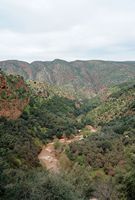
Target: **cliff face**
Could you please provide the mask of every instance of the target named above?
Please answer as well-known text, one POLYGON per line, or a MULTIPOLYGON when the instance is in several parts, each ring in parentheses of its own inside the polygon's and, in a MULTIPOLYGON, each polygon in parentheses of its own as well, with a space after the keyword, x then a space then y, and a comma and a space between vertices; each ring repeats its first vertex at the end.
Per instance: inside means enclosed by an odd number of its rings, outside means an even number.
POLYGON ((32 71, 30 67, 29 63, 21 61, 11 60, 7 60, 9 61, 4 61, 0 62, 0 68, 8 74, 19 75, 24 77, 24 79, 31 79, 32 77, 32 71))
POLYGON ((24 81, 22 77, 18 76, 9 75, 9 76, 6 75, 2 72, 0 72, 0 116, 2 116, 11 119, 16 119, 21 115, 24 108, 29 102, 29 91, 27 86, 24 81))
POLYGON ((25 62, 19 61, 6 61, 0 62, 0 68, 10 74, 17 74, 22 75, 25 79, 29 79, 34 80, 41 82, 45 82, 49 84, 58 86, 71 91, 78 92, 85 96, 89 96, 99 92, 100 91, 104 90, 109 86, 135 79, 135 62, 123 62, 101 61, 81 61, 67 62, 63 60, 58 60, 58 59, 51 62, 45 62, 37 61, 30 64, 25 62))

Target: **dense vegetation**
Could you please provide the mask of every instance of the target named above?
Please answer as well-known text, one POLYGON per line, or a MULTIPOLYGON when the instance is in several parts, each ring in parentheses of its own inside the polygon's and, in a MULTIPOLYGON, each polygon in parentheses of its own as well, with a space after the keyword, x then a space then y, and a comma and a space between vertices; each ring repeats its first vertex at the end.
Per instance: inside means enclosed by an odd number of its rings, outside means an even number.
POLYGON ((134 173, 135 157, 135 83, 130 84, 132 83, 119 86, 120 90, 114 93, 102 104, 87 114, 85 120, 88 121, 88 119, 99 128, 97 134, 91 134, 85 139, 81 141, 74 143, 70 144, 70 148, 67 150, 67 154, 70 159, 75 162, 82 166, 91 167, 91 174, 93 177, 93 179, 98 179, 100 185, 107 185, 104 187, 97 187, 95 192, 95 196, 100 199, 107 199, 107 195, 108 195, 108 199, 134 199, 135 197, 134 189, 135 183, 134 173), (112 193, 109 194, 106 194, 106 187, 112 188, 112 193), (108 179, 112 178, 109 186, 108 179), (101 196, 101 189, 103 194, 101 196), (116 194, 112 197, 112 194, 116 194))
POLYGON ((80 191, 75 192, 74 186, 68 181, 64 181, 62 177, 51 175, 47 172, 45 172, 38 168, 40 167, 38 159, 38 155, 41 150, 43 143, 47 143, 47 142, 55 137, 60 137, 65 134, 68 137, 73 134, 76 134, 78 128, 83 125, 76 120, 77 112, 78 109, 75 104, 75 101, 67 99, 63 97, 56 96, 56 95, 46 98, 34 95, 34 98, 32 92, 29 104, 26 107, 20 118, 16 120, 8 120, 2 117, 0 119, 0 172, 1 176, 0 177, 0 195, 2 199, 68 199, 81 199, 84 197, 78 192, 80 191), (38 183, 34 186, 35 182, 38 183))
POLYGON ((123 88, 122 89, 118 89, 122 86, 119 86, 119 88, 116 88, 116 92, 112 93, 106 101, 100 106, 88 113, 85 117, 86 120, 90 118, 96 126, 97 125, 103 125, 104 123, 112 121, 113 119, 120 118, 124 116, 128 116, 134 114, 134 107, 135 89, 135 84, 133 83, 129 83, 129 85, 125 84, 123 84, 123 88))
POLYGON ((31 128, 32 129, 37 129, 38 135, 41 131, 41 139, 51 139, 56 136, 56 137, 60 137, 65 134, 67 136, 69 136, 74 133, 77 133, 77 129, 81 127, 81 123, 77 122, 76 117, 77 109, 75 106, 75 101, 70 100, 63 97, 55 96, 52 97, 45 100, 46 99, 38 98, 31 98, 31 100, 29 105, 25 110, 22 116, 23 119, 27 120, 27 122, 31 128))
MULTIPOLYGON (((135 172, 134 168, 135 162, 135 85, 133 82, 116 86, 110 89, 104 99, 100 95, 89 100, 72 100, 55 94, 51 94, 45 90, 46 95, 33 94, 32 91, 29 103, 25 108, 20 118, 16 120, 8 120, 2 117, 0 119, 0 196, 2 200, 37 200, 41 199, 46 200, 52 199, 61 200, 89 200, 91 196, 103 200, 131 200, 135 199, 135 172), (49 142, 56 137, 60 138, 65 134, 68 138, 80 131, 86 138, 77 142, 72 143, 61 151, 65 161, 65 163, 60 174, 53 174, 40 167, 38 159, 38 155, 41 150, 43 144, 49 142), (92 134, 89 129, 86 136, 85 131, 88 125, 92 125, 97 128, 97 132, 92 134)), ((23 90, 23 95, 25 95, 23 90)))
POLYGON ((8 101, 15 99, 24 99, 28 97, 29 97, 29 93, 28 88, 25 83, 22 77, 18 76, 9 75, 7 76, 4 72, 0 71, 0 100, 10 100, 8 101))

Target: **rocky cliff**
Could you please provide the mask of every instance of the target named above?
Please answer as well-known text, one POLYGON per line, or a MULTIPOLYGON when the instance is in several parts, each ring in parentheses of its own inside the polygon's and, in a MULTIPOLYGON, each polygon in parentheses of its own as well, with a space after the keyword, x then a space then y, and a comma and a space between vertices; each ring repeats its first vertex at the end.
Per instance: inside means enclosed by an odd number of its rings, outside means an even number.
POLYGON ((8 76, 1 71, 0 72, 0 116, 2 116, 11 119, 16 119, 21 115, 24 108, 29 102, 29 90, 22 77, 10 75, 8 76))

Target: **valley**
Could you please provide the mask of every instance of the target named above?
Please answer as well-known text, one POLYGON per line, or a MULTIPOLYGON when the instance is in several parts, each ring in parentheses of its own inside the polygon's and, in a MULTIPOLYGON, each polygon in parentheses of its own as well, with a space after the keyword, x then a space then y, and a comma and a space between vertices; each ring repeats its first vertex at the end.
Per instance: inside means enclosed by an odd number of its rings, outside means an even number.
POLYGON ((72 96, 69 91, 64 88, 64 90, 56 86, 34 80, 25 80, 20 76, 9 75, 1 71, 0 104, 0 170, 1 174, 0 179, 0 195, 2 200, 25 200, 53 199, 72 200, 88 200, 92 198, 103 200, 107 199, 112 200, 133 200, 135 196, 134 189, 135 177, 134 166, 135 162, 134 158, 135 152, 135 84, 134 79, 126 82, 126 78, 122 83, 109 86, 103 91, 99 90, 99 92, 91 98, 88 97, 72 96))
MULTIPOLYGON (((70 139, 69 138, 65 138, 59 139, 55 142, 56 141, 47 144, 46 146, 43 146, 42 150, 38 156, 38 158, 42 166, 51 171, 55 173, 59 173, 60 171, 61 166, 60 165, 59 158, 61 153, 63 153, 67 145, 69 145, 71 143, 79 141, 84 139, 84 138, 83 134, 79 134, 70 139), (58 145, 63 145, 63 147, 65 146, 62 151, 63 152, 58 152, 58 150, 55 146, 58 145)), ((91 133, 95 133, 97 130, 93 127, 89 125, 89 129, 91 133)))
MULTIPOLYGON (((57 155, 57 150, 55 150, 54 144, 55 146, 54 142, 50 142, 52 143, 48 143, 47 146, 43 146, 42 150, 38 156, 38 158, 42 166, 47 168, 49 170, 54 171, 52 172, 56 173, 60 172, 60 166, 59 159, 59 155, 57 155)), ((75 141, 80 141, 78 140, 83 139, 83 135, 81 135, 77 136, 79 135, 73 137, 75 138, 72 139, 66 139, 68 138, 63 139, 59 139, 57 142, 64 145, 64 146, 69 144, 75 141)))
POLYGON ((135 200, 135 0, 56 0, 0 0, 0 200, 135 200))

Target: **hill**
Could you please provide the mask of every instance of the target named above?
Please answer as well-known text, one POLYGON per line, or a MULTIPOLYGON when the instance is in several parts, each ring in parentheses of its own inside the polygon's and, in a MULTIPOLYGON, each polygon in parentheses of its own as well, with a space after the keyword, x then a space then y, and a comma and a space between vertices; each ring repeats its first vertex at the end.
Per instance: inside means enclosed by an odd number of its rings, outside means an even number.
POLYGON ((62 88, 63 90, 67 90, 67 89, 73 93, 73 92, 78 94, 82 97, 87 96, 85 97, 90 97, 103 90, 113 85, 135 79, 135 62, 124 62, 102 61, 78 61, 68 62, 63 60, 55 59, 57 60, 44 62, 37 61, 30 63, 19 61, 4 61, 0 62, 0 68, 6 72, 9 73, 22 75, 26 79, 35 80, 39 82, 45 82, 52 85, 55 85, 62 88))
POLYGON ((38 157, 43 145, 57 137, 61 138, 64 134, 68 137, 73 134, 76 134, 81 125, 76 119, 77 108, 75 104, 75 100, 71 100, 66 98, 55 95, 56 94, 51 95, 47 90, 43 91, 43 95, 38 95, 38 91, 34 90, 28 89, 26 84, 20 76, 7 75, 1 72, 1 87, 0 99, 1 97, 0 105, 3 110, 3 101, 10 105, 10 116, 3 114, 0 115, 0 198, 4 200, 8 199, 12 200, 27 199, 53 199, 74 200, 78 200, 83 199, 83 197, 78 190, 76 191, 74 186, 68 181, 67 181, 58 175, 52 175, 44 169, 42 169, 39 163, 38 157), (18 104, 12 106, 12 100, 16 99, 17 103, 21 99, 22 103, 27 96, 29 94, 29 100, 19 115, 14 116, 15 108, 18 104), (17 90, 23 87, 23 90, 17 90), (10 94, 6 92, 10 90, 10 94))
POLYGON ((112 88, 113 93, 109 95, 107 99, 99 106, 86 114, 85 118, 86 122, 88 119, 92 119, 90 120, 93 121, 94 124, 98 124, 98 125, 107 123, 111 121, 117 119, 115 118, 119 119, 123 116, 124 117, 131 115, 135 115, 134 105, 135 93, 135 82, 130 82, 132 83, 127 83, 116 86, 112 88))
POLYGON ((92 124, 97 127, 97 133, 92 133, 88 130, 82 128, 82 133, 85 133, 87 130, 87 137, 83 140, 70 144, 70 147, 67 151, 68 158, 81 166, 85 166, 91 174, 96 185, 96 190, 94 194, 96 198, 101 199, 120 199, 131 200, 135 198, 134 188, 135 180, 135 173, 134 169, 135 159, 135 150, 134 146, 135 142, 135 83, 133 82, 131 83, 121 84, 111 90, 113 91, 107 99, 95 108, 91 110, 86 114, 82 120, 87 124, 92 124))
POLYGON ((24 81, 22 77, 19 76, 7 75, 0 71, 0 116, 1 116, 12 119, 17 119, 22 113, 25 107, 28 105, 29 101, 29 91, 28 87, 24 81))

